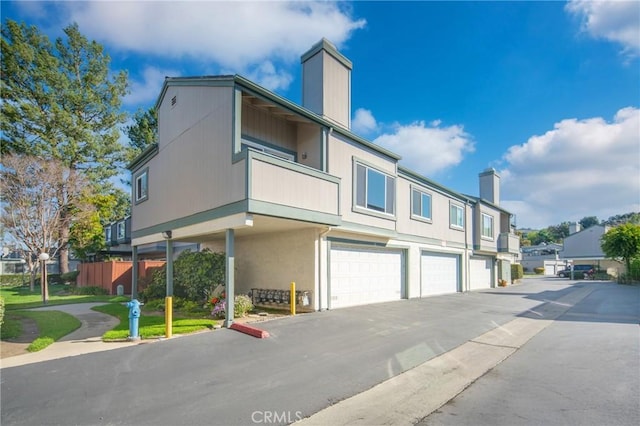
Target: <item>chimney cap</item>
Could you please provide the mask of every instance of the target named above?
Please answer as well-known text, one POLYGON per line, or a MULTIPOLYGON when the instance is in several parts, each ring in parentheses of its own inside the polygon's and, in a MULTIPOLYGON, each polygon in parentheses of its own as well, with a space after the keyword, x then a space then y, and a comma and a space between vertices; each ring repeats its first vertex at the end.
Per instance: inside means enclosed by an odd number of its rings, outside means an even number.
POLYGON ((305 62, 318 53, 323 50, 332 56, 339 62, 343 65, 350 70, 353 68, 351 61, 339 52, 334 44, 325 38, 324 37, 315 44, 306 52, 301 56, 301 63, 305 62))

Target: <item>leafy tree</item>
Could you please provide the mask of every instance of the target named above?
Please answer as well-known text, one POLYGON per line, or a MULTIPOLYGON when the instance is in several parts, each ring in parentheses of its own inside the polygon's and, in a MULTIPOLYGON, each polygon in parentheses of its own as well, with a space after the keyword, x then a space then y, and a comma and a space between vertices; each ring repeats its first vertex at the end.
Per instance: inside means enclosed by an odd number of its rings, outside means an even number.
POLYGON ((150 145, 157 142, 157 134, 158 130, 157 119, 157 110, 153 107, 146 111, 138 110, 133 117, 134 124, 125 128, 125 129, 130 141, 130 147, 128 155, 128 159, 131 161, 146 149, 150 145))
MULTIPOLYGON (((0 170, 0 189, 3 195, 2 209, 3 213, 0 220, 7 231, 34 257, 44 252, 53 257, 60 248, 59 242, 61 229, 70 229, 72 216, 64 213, 69 209, 90 212, 92 207, 84 202, 90 188, 81 174, 64 166, 61 161, 53 160, 47 161, 32 157, 11 154, 3 156, 3 166, 0 170)), ((43 282, 43 301, 48 300, 46 280, 43 282)), ((33 272, 31 278, 33 290, 33 272)))
POLYGON ((552 238, 552 242, 561 242, 565 238, 570 235, 569 227, 571 223, 566 221, 558 225, 553 225, 548 227, 547 229, 552 238))
POLYGON ((76 257, 85 261, 92 254, 94 254, 106 248, 105 233, 105 226, 130 214, 130 205, 129 196, 122 190, 114 187, 110 193, 93 194, 85 201, 96 208, 92 211, 88 212, 77 212, 75 220, 71 227, 69 243, 76 257))
POLYGON ((640 225, 640 212, 631 212, 626 214, 616 215, 611 217, 602 223, 609 226, 615 226, 626 223, 630 223, 640 225))
MULTIPOLYGON (((60 162, 67 170, 83 173, 96 189, 118 172, 126 158, 126 150, 119 142, 119 124, 124 122, 125 116, 120 110, 122 96, 126 95, 127 77, 125 72, 111 74, 109 69, 110 59, 101 45, 84 37, 76 24, 64 28, 65 38, 59 38, 53 43, 35 27, 9 20, 2 25, 1 56, 1 104, 0 125, 3 153, 26 154, 60 162)), ((61 272, 68 272, 68 246, 72 219, 70 206, 63 205, 61 211, 64 225, 59 231, 56 245, 60 253, 61 272)))
POLYGON ((601 239, 601 247, 607 258, 621 258, 625 263, 628 272, 631 272, 631 260, 640 257, 640 225, 627 223, 613 228, 606 232, 601 239))
POLYGON ((548 229, 542 229, 542 230, 530 232, 527 237, 531 242, 531 245, 539 245, 543 243, 547 244, 554 241, 552 236, 548 229))
POLYGON ((581 229, 586 229, 595 225, 598 225, 600 222, 596 216, 588 216, 590 217, 585 217, 580 220, 579 223, 581 225, 581 229))

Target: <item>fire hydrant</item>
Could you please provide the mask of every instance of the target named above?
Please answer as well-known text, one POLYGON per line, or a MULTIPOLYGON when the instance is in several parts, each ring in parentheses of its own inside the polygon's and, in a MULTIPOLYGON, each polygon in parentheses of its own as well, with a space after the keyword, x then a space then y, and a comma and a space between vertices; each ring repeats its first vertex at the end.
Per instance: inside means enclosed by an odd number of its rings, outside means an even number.
POLYGON ((127 307, 129 308, 129 335, 128 340, 140 340, 139 331, 139 319, 141 312, 140 307, 142 303, 135 299, 134 299, 127 303, 127 307))

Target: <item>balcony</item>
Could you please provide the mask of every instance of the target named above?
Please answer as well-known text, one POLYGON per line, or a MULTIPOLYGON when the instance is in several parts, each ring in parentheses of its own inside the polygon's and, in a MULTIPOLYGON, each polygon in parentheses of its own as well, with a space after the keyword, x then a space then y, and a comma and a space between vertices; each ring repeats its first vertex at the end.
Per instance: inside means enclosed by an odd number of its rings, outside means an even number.
POLYGON ((515 234, 508 232, 504 232, 499 235, 498 242, 498 250, 500 253, 504 253, 519 254, 520 246, 520 242, 519 237, 515 234))
POLYGON ((340 179, 316 169, 303 165, 249 149, 246 151, 248 212, 276 217, 285 218, 329 225, 337 225, 341 224, 340 209, 340 179))

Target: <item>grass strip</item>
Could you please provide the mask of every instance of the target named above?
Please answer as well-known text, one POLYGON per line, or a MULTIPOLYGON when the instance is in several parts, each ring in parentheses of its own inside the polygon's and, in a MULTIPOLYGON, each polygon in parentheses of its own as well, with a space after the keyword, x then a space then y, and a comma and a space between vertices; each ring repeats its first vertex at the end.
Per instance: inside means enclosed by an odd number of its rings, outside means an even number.
MULTIPOLYGON (((42 297, 39 286, 37 286, 34 292, 31 293, 28 286, 2 286, 0 289, 0 294, 5 300, 5 311, 27 309, 43 306, 42 297)), ((68 286, 62 285, 49 285, 49 297, 47 306, 81 303, 88 303, 99 302, 103 303, 124 302, 130 300, 129 298, 124 296, 96 295, 72 295, 68 294, 68 286)))
MULTIPOLYGON (((27 351, 32 352, 36 352, 45 348, 54 342, 77 329, 81 326, 81 322, 72 315, 58 311, 11 311, 12 317, 24 317, 33 319, 36 323, 40 335, 27 347, 27 351)), ((3 329, 3 338, 9 338, 5 335, 3 329)))
MULTIPOLYGON (((129 335, 129 310, 126 306, 116 303, 106 305, 98 306, 91 308, 96 311, 111 315, 119 319, 120 323, 112 330, 105 333, 102 337, 105 341, 121 340, 126 339, 129 335)), ((206 329, 212 329, 219 322, 213 319, 203 318, 178 318, 174 317, 172 323, 172 330, 174 334, 187 334, 206 329)), ((165 320, 164 316, 158 315, 143 315, 139 319, 139 334, 141 338, 145 339, 161 337, 165 336, 165 320)))

